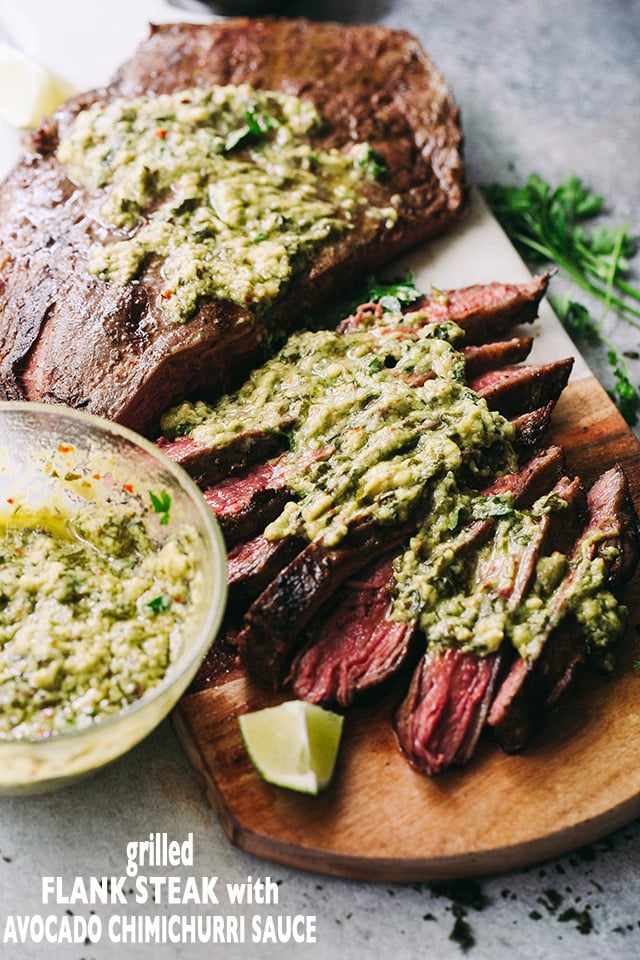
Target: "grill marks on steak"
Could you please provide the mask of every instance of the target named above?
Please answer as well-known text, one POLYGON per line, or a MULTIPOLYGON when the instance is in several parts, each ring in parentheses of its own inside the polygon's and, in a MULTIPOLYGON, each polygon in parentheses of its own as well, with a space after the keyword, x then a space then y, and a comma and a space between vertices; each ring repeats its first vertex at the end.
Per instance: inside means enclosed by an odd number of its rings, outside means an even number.
POLYGON ((294 278, 273 307, 271 321, 287 332, 309 311, 353 280, 381 266, 396 254, 446 229, 460 215, 465 197, 459 112, 445 83, 412 35, 372 25, 352 26, 296 20, 236 20, 206 24, 169 24, 152 27, 150 35, 104 90, 91 91, 65 104, 32 143, 33 149, 14 169, 0 187, 0 259, 4 262, 4 289, 0 295, 0 393, 4 398, 40 400, 82 407, 153 436, 161 411, 190 395, 218 395, 231 389, 260 358, 267 332, 264 320, 248 309, 218 300, 204 300, 188 324, 173 323, 162 308, 160 295, 166 286, 159 263, 152 257, 136 282, 121 286, 94 278, 87 271, 92 246, 113 236, 100 217, 101 196, 73 185, 56 159, 56 145, 78 113, 95 102, 178 91, 196 85, 247 83, 257 88, 287 91, 313 100, 326 120, 322 132, 314 140, 319 147, 344 147, 365 140, 386 159, 387 174, 367 187, 372 202, 385 207, 394 195, 401 197, 397 222, 392 226, 363 216, 349 234, 329 243, 304 273, 294 278))
POLYGON ((302 633, 315 615, 343 582, 363 569, 372 557, 399 545, 411 532, 412 526, 383 527, 370 521, 349 533, 349 543, 330 549, 320 540, 311 541, 272 581, 250 606, 243 619, 243 627, 238 636, 239 651, 254 672, 272 685, 281 682, 293 654, 302 641, 302 633))

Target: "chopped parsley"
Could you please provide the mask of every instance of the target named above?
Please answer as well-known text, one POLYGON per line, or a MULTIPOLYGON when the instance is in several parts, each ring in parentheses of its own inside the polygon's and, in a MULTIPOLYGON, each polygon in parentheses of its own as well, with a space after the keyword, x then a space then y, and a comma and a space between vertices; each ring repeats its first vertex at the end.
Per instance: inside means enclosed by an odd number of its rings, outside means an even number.
POLYGON ((154 512, 160 515, 160 524, 165 525, 169 523, 170 518, 169 513, 171 505, 171 497, 167 491, 163 490, 158 496, 151 491, 148 492, 153 506, 154 512))

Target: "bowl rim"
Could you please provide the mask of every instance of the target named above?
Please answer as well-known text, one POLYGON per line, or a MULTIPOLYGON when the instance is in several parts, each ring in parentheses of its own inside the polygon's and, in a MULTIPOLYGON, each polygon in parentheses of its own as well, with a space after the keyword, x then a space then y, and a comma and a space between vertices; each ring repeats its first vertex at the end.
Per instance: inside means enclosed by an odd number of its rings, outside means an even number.
MULTIPOLYGON (((184 468, 171 459, 155 444, 131 428, 91 413, 60 405, 31 401, 0 401, 0 417, 5 413, 18 415, 22 412, 43 413, 53 419, 60 418, 82 423, 101 433, 115 434, 148 454, 173 477, 197 509, 203 530, 216 562, 212 596, 220 601, 209 603, 207 615, 199 631, 198 641, 194 643, 188 656, 171 663, 161 682, 139 698, 115 713, 80 728, 57 731, 44 736, 15 737, 0 735, 0 753, 5 747, 15 749, 23 745, 42 746, 48 743, 70 742, 97 735, 103 731, 118 725, 146 708, 174 685, 178 686, 186 674, 190 672, 196 660, 202 659, 215 639, 225 612, 228 592, 227 579, 226 545, 217 519, 205 500, 201 490, 184 468)), ((163 714, 158 723, 171 712, 172 704, 163 714)))

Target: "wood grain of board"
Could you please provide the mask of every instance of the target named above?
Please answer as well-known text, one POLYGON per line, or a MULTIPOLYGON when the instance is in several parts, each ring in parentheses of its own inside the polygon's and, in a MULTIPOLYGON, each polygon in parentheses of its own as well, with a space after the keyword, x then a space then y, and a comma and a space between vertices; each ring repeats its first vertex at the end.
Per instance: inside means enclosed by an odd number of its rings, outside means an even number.
MULTIPOLYGON (((265 783, 254 769, 243 747, 237 721, 237 714, 281 701, 283 695, 266 691, 239 671, 225 676, 216 687, 185 696, 174 715, 175 728, 201 780, 208 799, 232 844, 268 860, 307 870, 358 879, 397 881, 435 880, 503 871, 540 861, 587 844, 640 815, 640 673, 633 666, 639 654, 636 626, 640 617, 640 579, 637 575, 626 591, 630 625, 615 673, 607 679, 587 672, 523 754, 507 757, 490 741, 482 742, 471 764, 430 780, 414 771, 400 753, 390 721, 403 691, 390 692, 378 705, 351 710, 347 717, 337 768, 330 789, 316 798, 296 794, 265 783)), ((564 446, 569 468, 590 483, 604 469, 618 461, 628 476, 636 507, 640 507, 640 445, 596 379, 589 377, 570 384, 556 408, 550 438, 564 446)))

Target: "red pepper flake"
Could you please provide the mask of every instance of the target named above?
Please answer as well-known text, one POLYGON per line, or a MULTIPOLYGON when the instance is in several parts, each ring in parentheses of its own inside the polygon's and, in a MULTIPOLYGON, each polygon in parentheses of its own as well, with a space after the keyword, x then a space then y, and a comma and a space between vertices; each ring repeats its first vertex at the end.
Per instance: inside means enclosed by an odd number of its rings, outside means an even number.
POLYGON ((134 488, 132 484, 128 483, 126 483, 125 485, 124 483, 124 488, 128 493, 133 494, 134 492, 134 488))
POLYGON ((184 602, 182 597, 180 596, 174 596, 172 599, 177 603, 182 603, 184 602))
POLYGON ((8 497, 6 501, 7 503, 12 504, 15 502, 13 497, 8 497))
POLYGON ((160 295, 164 300, 169 299, 173 296, 173 292, 175 292, 171 289, 166 289, 160 293, 160 295))
POLYGON ((93 479, 97 480, 101 479, 101 475, 98 473, 94 473, 92 476, 93 479))
POLYGON ((71 452, 74 449, 72 445, 59 444, 58 448, 58 452, 63 453, 67 453, 71 452))
POLYGON ((164 139, 165 138, 167 134, 167 130, 164 128, 159 128, 155 130, 154 135, 160 139, 164 139))

